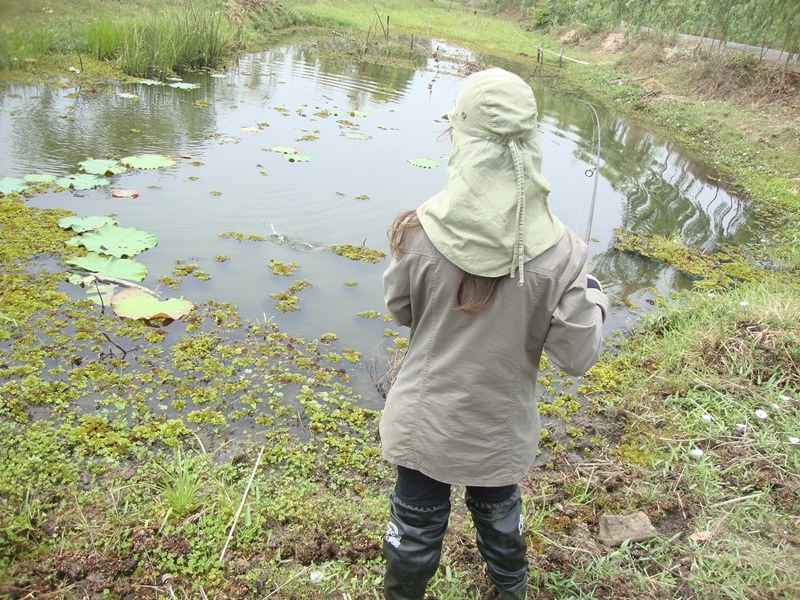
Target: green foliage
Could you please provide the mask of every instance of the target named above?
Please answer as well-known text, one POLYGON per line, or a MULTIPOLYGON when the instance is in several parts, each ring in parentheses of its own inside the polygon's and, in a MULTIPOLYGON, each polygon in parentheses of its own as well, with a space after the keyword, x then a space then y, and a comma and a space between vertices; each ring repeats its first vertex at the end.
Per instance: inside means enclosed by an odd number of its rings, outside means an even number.
POLYGON ((581 26, 588 31, 613 30, 624 22, 637 28, 647 26, 667 36, 678 32, 713 37, 723 42, 731 41, 775 48, 789 52, 797 52, 800 41, 800 6, 792 0, 699 0, 656 2, 642 2, 626 0, 538 0, 523 3, 532 7, 537 25, 541 27, 558 26, 581 26))

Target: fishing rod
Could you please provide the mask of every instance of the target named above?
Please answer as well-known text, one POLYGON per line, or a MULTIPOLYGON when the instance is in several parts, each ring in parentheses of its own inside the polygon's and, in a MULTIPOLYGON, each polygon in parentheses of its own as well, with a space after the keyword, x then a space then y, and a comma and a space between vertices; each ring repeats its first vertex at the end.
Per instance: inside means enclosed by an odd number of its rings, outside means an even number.
POLYGON ((584 174, 588 177, 594 177, 592 195, 588 220, 584 241, 588 245, 590 241, 592 228, 594 211, 596 202, 597 187, 599 176, 598 174, 600 161, 601 137, 601 133, 599 117, 596 110, 592 104, 582 100, 577 101, 589 107, 593 115, 595 128, 597 134, 596 151, 594 167, 585 170, 584 174))

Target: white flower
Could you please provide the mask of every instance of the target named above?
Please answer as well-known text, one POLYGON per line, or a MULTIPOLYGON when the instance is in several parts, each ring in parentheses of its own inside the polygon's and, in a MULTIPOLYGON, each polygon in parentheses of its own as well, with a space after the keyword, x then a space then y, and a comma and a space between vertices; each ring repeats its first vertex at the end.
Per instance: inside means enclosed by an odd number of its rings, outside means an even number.
POLYGON ((789 436, 788 439, 789 443, 795 445, 800 444, 800 438, 799 438, 795 436, 789 436))
POLYGON ((694 447, 690 452, 691 455, 696 457, 700 457, 704 455, 704 451, 702 449, 694 447))
POLYGON ((762 409, 757 409, 755 412, 755 416, 760 419, 766 419, 769 417, 769 413, 766 411, 762 409))
POLYGON ((749 305, 749 303, 745 301, 743 301, 739 303, 740 306, 745 307, 749 305))
POLYGON ((780 400, 786 402, 792 401, 790 400, 792 399, 788 396, 784 394, 781 394, 779 397, 780 400))
POLYGON ((309 576, 310 581, 315 584, 319 583, 324 579, 324 575, 325 574, 320 571, 312 571, 309 576))
POLYGON ((738 423, 736 426, 739 431, 744 431, 747 429, 747 425, 743 423, 738 423))
POLYGON ((709 422, 713 420, 713 416, 709 414, 704 414, 703 416, 702 414, 702 419, 707 422, 709 422))

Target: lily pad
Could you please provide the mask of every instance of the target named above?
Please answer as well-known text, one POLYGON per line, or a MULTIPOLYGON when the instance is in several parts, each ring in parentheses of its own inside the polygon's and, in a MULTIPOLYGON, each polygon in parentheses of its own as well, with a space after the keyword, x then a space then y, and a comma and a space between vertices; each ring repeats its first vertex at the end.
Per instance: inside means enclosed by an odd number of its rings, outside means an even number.
POLYGON ((171 87, 177 89, 191 90, 192 89, 197 89, 201 86, 199 84, 184 82, 175 82, 168 84, 170 88, 171 87))
POLYGON ((124 165, 130 168, 141 169, 153 169, 173 166, 175 162, 174 160, 166 156, 155 154, 143 154, 124 157, 119 160, 124 165))
POLYGON ((359 140, 368 140, 371 136, 362 133, 356 132, 347 132, 342 135, 350 139, 359 140))
POLYGON ((298 148, 276 145, 263 148, 265 150, 282 154, 287 155, 293 155, 298 153, 298 148))
POLYGON ((151 79, 142 79, 137 82, 144 85, 153 86, 159 86, 164 85, 164 83, 160 81, 151 79))
POLYGON ((117 221, 110 217, 106 216, 98 216, 83 217, 71 216, 62 218, 57 222, 58 226, 64 229, 71 229, 77 233, 82 233, 87 231, 96 230, 106 225, 116 225, 117 221))
POLYGON ((297 154, 286 154, 283 158, 289 162, 311 162, 311 157, 307 155, 297 154))
POLYGON ((128 99, 137 99, 140 97, 137 95, 132 93, 126 92, 118 92, 116 95, 121 98, 128 99))
POLYGON ((131 227, 125 227, 110 224, 93 231, 82 234, 65 242, 71 246, 77 245, 84 246, 87 250, 120 258, 133 256, 156 245, 158 240, 154 234, 131 227))
POLYGON ((113 297, 111 302, 117 316, 138 320, 169 319, 174 320, 186 315, 194 308, 193 303, 182 298, 173 298, 161 301, 145 291, 137 288, 128 288, 118 291, 113 297))
POLYGON ((56 181, 56 185, 65 188, 71 188, 77 190, 87 190, 96 188, 102 186, 108 185, 110 182, 107 178, 100 176, 87 173, 64 176, 56 181))
POLYGON ((17 194, 23 192, 27 187, 25 180, 21 178, 8 177, 0 178, 0 195, 7 195, 13 193, 17 194))
POLYGON ((429 169, 436 168, 440 166, 439 162, 429 158, 417 157, 419 158, 412 158, 407 161, 410 164, 417 167, 429 169))
POLYGON ((145 265, 133 259, 103 256, 94 252, 91 252, 85 256, 66 259, 66 263, 77 267, 86 271, 120 279, 124 279, 132 281, 143 281, 147 275, 147 269, 145 265))
POLYGON ((26 183, 51 183, 56 182, 57 176, 52 174, 37 173, 27 175, 23 178, 26 183))
POLYGON ((120 174, 126 172, 127 168, 118 161, 105 159, 91 159, 91 158, 79 163, 80 169, 86 173, 97 175, 103 175, 107 176, 115 174, 120 174))

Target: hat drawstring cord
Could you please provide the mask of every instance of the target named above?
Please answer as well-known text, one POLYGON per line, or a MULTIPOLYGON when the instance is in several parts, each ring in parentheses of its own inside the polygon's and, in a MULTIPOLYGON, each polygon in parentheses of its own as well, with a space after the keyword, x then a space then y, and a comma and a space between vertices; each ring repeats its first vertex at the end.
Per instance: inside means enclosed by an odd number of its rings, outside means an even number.
POLYGON ((524 285, 524 231, 526 200, 524 182, 525 182, 523 161, 520 155, 520 150, 515 140, 509 140, 508 144, 514 165, 517 188, 517 200, 516 221, 517 227, 516 236, 511 265, 510 277, 514 277, 516 271, 518 270, 519 274, 518 286, 524 285))

